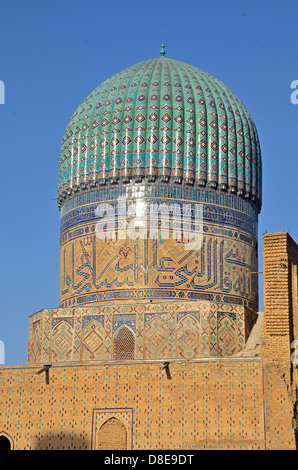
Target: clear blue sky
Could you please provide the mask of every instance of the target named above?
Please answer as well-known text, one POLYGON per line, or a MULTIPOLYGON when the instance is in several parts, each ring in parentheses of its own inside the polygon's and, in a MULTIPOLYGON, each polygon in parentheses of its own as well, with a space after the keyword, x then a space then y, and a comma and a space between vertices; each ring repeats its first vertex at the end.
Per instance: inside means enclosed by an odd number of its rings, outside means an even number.
MULTIPOLYGON (((58 307, 59 259, 59 213, 56 201, 59 151, 66 122, 84 98, 103 81, 121 70, 140 61, 159 56, 161 42, 165 43, 167 56, 198 67, 213 75, 234 91, 247 107, 252 115, 259 133, 263 162, 263 206, 259 221, 260 250, 263 232, 287 231, 298 242, 297 196, 298 158, 298 106, 291 103, 291 82, 298 79, 298 0, 212 0, 162 0, 94 1, 62 0, 49 2, 33 0, 21 1, 10 0, 0 4, 0 80, 5 83, 5 104, 0 106, 1 201, 0 338, 5 344, 5 365, 26 364, 29 315, 41 309, 58 307)), ((262 307, 262 292, 260 298, 260 311, 262 307)))

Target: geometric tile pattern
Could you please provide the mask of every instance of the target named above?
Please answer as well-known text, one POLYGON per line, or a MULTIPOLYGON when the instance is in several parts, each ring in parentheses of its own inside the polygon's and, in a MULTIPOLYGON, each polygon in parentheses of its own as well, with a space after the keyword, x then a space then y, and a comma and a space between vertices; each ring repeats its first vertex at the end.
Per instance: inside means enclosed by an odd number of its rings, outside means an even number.
POLYGON ((103 316, 93 317, 95 316, 83 320, 82 341, 82 359, 83 361, 100 359, 102 357, 104 341, 104 337, 103 316))
POLYGON ((218 356, 222 357, 230 354, 235 352, 236 340, 237 333, 236 330, 236 317, 235 313, 225 312, 217 312, 217 326, 218 352, 218 356))
POLYGON ((168 342, 167 327, 167 323, 163 317, 165 317, 165 315, 160 316, 157 314, 153 315, 146 325, 144 334, 146 339, 145 347, 146 355, 146 359, 160 359, 168 356, 168 342))
POLYGON ((52 360, 55 362, 61 362, 62 360, 71 361, 73 358, 73 343, 74 333, 73 326, 74 322, 73 319, 67 318, 69 319, 59 318, 54 318, 52 323, 53 327, 52 332, 52 360))
POLYGON ((30 317, 28 349, 28 364, 46 363, 50 362, 57 363, 103 360, 172 359, 177 358, 186 359, 202 357, 226 357, 240 351, 245 343, 248 328, 247 324, 251 325, 251 311, 241 306, 204 301, 195 301, 189 302, 182 301, 173 303, 164 302, 120 305, 106 304, 95 307, 81 307, 62 309, 43 310, 30 317))
POLYGON ((63 204, 65 197, 86 183, 96 183, 103 180, 117 181, 132 178, 159 178, 203 184, 225 191, 229 189, 238 195, 245 196, 260 209, 261 203, 261 154, 257 132, 250 114, 234 93, 218 80, 200 69, 176 60, 164 57, 145 61, 127 68, 99 85, 82 103, 69 121, 64 134, 59 161, 59 203, 63 204))
POLYGON ((199 319, 192 315, 187 314, 179 320, 177 327, 177 336, 178 356, 186 359, 190 357, 196 356, 196 357, 200 356, 200 335, 201 331, 199 319))

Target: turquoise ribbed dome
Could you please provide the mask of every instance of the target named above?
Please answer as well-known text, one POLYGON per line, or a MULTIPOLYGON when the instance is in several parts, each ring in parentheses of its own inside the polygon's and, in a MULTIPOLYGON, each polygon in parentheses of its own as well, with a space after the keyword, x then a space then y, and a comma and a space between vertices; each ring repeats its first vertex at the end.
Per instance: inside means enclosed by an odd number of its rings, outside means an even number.
POLYGON ((220 81, 198 68, 178 61, 161 56, 155 59, 145 61, 127 68, 101 84, 85 99, 71 118, 66 128, 61 148, 59 167, 58 200, 60 206, 65 199, 78 191, 103 184, 126 184, 133 179, 139 181, 146 177, 151 183, 156 182, 205 186, 210 189, 230 192, 246 198, 261 209, 261 155, 257 131, 250 115, 241 101, 220 81))

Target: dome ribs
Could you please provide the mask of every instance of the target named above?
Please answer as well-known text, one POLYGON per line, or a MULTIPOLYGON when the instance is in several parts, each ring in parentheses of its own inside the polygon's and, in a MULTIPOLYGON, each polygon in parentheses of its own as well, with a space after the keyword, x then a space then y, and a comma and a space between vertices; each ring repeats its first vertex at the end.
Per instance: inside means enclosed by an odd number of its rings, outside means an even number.
MULTIPOLYGON (((195 166, 196 136, 195 127, 196 122, 195 111, 195 105, 192 87, 189 78, 189 74, 182 70, 179 64, 177 68, 180 78, 182 91, 184 119, 183 146, 183 178, 187 184, 194 183, 195 173, 195 166)), ((190 71, 189 70, 191 76, 191 69, 190 71)))
POLYGON ((171 83, 170 80, 171 72, 169 68, 169 63, 161 58, 159 60, 161 69, 160 78, 161 87, 160 85, 159 108, 159 128, 160 132, 159 139, 159 165, 158 174, 163 181, 167 181, 171 178, 172 133, 172 111, 171 107, 172 97, 171 83))
POLYGON ((148 98, 148 81, 147 79, 150 75, 152 66, 154 66, 154 61, 144 64, 144 68, 140 69, 140 73, 136 74, 134 82, 132 82, 131 87, 135 87, 135 98, 132 115, 133 119, 132 123, 128 125, 133 128, 133 133, 129 134, 132 141, 132 146, 133 150, 132 155, 132 176, 137 181, 143 179, 145 175, 146 144, 146 118, 148 98))
POLYGON ((218 172, 219 168, 218 155, 218 119, 216 105, 216 99, 213 93, 211 81, 205 72, 202 72, 202 78, 204 94, 206 102, 207 130, 207 183, 209 188, 216 189, 218 185, 218 172))
POLYGON ((195 178, 200 186, 205 186, 207 182, 207 121, 206 117, 207 113, 206 106, 206 102, 203 90, 202 84, 196 75, 196 94, 195 98, 196 114, 196 161, 195 178))
POLYGON ((141 62, 124 70, 102 83, 84 100, 68 122, 61 146, 58 174, 58 203, 60 207, 66 199, 78 191, 104 184, 126 184, 132 181, 139 182, 146 178, 149 183, 167 182, 171 184, 194 185, 212 190, 226 191, 248 200, 260 210, 262 193, 262 168, 260 144, 254 123, 245 106, 223 83, 202 70, 182 62, 164 57, 141 62))
POLYGON ((157 59, 152 67, 150 76, 148 82, 148 102, 147 109, 145 112, 146 119, 144 124, 145 130, 145 157, 146 175, 150 181, 154 181, 158 176, 159 154, 159 112, 160 90, 160 84, 158 80, 159 74, 158 70, 160 61, 160 59, 157 59))
MULTIPOLYGON (((135 74, 131 73, 130 83, 126 90, 125 99, 125 103, 123 107, 122 122, 121 147, 121 159, 122 157, 120 176, 125 183, 129 182, 133 174, 133 162, 134 142, 131 135, 134 124, 134 111, 136 104, 136 99, 138 86, 135 81, 135 74)), ((144 64, 144 70, 142 73, 146 72, 147 68, 149 67, 149 63, 144 64)))
POLYGON ((184 137, 184 111, 181 105, 182 101, 182 87, 181 83, 179 79, 179 74, 176 69, 174 60, 171 65, 172 73, 172 86, 173 94, 172 98, 173 116, 172 139, 173 139, 172 162, 172 175, 175 183, 182 183, 183 173, 183 159, 184 137))

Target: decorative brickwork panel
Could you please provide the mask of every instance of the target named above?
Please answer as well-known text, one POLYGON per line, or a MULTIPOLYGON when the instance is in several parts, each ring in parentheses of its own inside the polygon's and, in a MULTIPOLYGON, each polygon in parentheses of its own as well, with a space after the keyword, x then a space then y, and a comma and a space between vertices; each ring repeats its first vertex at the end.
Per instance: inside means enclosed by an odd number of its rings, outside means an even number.
POLYGON ((135 354, 135 339, 134 335, 131 330, 126 327, 121 327, 116 333, 114 337, 114 360, 134 360, 135 354))
POLYGON ((127 328, 132 334, 134 338, 134 354, 127 352, 127 357, 140 360, 145 359, 165 359, 205 357, 215 357, 219 355, 229 355, 239 351, 245 345, 245 335, 251 323, 250 319, 242 306, 238 306, 206 301, 193 301, 165 302, 141 302, 137 304, 110 304, 88 307, 78 307, 66 309, 43 310, 30 317, 28 352, 28 364, 72 362, 102 360, 112 360, 115 356, 114 351, 115 339, 123 327, 127 328), (234 336, 230 334, 221 316, 225 309, 226 314, 235 320, 235 325, 229 324, 230 331, 234 330, 234 336), (218 348, 218 330, 220 334, 220 348, 218 348))
POLYGON ((83 328, 82 333, 82 359, 83 361, 104 359, 104 338, 103 317, 97 316, 99 317, 90 317, 84 318, 83 328))
POLYGON ((168 346, 168 337, 166 317, 165 315, 161 316, 155 315, 148 315, 147 318, 148 323, 145 328, 145 357, 148 359, 154 359, 167 358, 168 356, 167 352, 168 346), (150 318, 148 322, 148 317, 150 318))
POLYGON ((54 318, 53 322, 52 341, 52 355, 53 361, 57 362, 61 362, 70 361, 73 355, 73 319, 54 318))
POLYGON ((191 315, 187 314, 180 320, 177 326, 177 351, 178 357, 185 358, 196 357, 200 356, 200 324, 198 319, 191 315))
POLYGON ((217 333, 218 347, 217 356, 222 357, 230 355, 237 351, 237 346, 236 317, 235 313, 223 312, 218 312, 217 317, 217 333))

